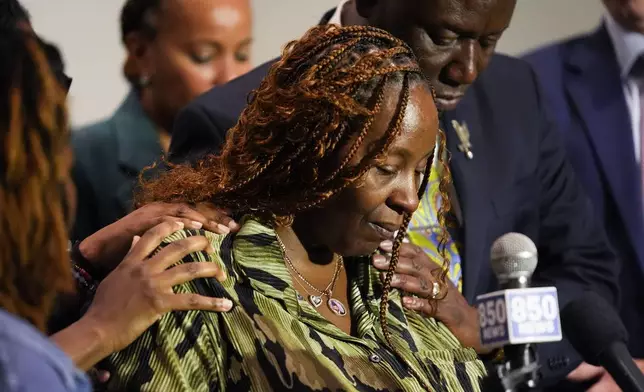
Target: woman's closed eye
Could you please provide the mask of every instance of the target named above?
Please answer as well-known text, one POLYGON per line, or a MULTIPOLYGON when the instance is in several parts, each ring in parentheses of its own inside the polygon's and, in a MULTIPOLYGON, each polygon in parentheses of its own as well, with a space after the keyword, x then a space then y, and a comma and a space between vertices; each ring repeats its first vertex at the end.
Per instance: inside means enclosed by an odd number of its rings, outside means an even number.
POLYGON ((211 51, 207 52, 196 53, 191 55, 191 60, 196 64, 206 64, 213 60, 215 56, 215 53, 211 51))
POLYGON ((387 176, 394 176, 397 174, 398 170, 392 166, 382 165, 376 166, 377 171, 378 169, 379 174, 387 176))
POLYGON ((244 63, 249 61, 250 57, 248 51, 237 51, 239 52, 235 52, 235 59, 237 62, 244 63))
POLYGON ((189 54, 192 61, 196 64, 206 64, 210 62, 215 58, 220 55, 221 51, 218 45, 210 43, 201 43, 190 50, 189 54))

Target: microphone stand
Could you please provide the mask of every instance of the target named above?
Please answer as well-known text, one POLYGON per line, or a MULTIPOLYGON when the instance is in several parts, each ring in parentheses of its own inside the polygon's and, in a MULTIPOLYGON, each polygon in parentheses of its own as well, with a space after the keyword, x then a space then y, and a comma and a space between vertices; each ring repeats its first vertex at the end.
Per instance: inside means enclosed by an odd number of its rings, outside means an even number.
POLYGON ((482 392, 536 392, 540 391, 537 385, 540 378, 539 371, 539 366, 536 353, 530 345, 518 345, 514 346, 505 346, 506 359, 499 363, 494 363, 488 366, 488 376, 483 382, 481 386, 482 392), (519 360, 508 360, 507 357, 519 360))
POLYGON ((534 363, 527 367, 523 367, 518 369, 512 369, 508 370, 505 363, 495 365, 489 371, 488 377, 482 383, 481 388, 483 392, 536 392, 540 391, 533 380, 535 375, 539 368, 538 364, 534 363))

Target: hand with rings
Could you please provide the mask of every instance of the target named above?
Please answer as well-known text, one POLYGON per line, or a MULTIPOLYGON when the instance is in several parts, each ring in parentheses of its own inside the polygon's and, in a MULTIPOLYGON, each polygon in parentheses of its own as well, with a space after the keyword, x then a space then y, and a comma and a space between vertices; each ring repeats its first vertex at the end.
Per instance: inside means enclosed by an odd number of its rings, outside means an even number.
MULTIPOLYGON (((442 322, 454 334, 464 347, 473 347, 480 355, 489 352, 480 345, 479 318, 477 309, 469 305, 467 301, 448 278, 444 284, 436 280, 441 266, 431 260, 420 247, 409 243, 403 243, 400 248, 398 264, 390 285, 414 296, 403 296, 402 303, 405 308, 419 312, 428 317, 433 317, 442 322), (432 306, 433 301, 436 305, 432 306)), ((384 241, 379 247, 387 255, 375 254, 372 258, 373 266, 382 272, 383 279, 389 266, 390 254, 393 245, 392 241, 384 241)))

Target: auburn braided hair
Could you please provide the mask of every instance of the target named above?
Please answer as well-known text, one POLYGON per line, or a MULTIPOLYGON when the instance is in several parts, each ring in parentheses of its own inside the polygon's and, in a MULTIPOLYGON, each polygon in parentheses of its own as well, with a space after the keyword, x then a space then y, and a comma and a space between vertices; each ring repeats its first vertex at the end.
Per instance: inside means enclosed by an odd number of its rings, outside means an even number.
POLYGON ((55 294, 72 289, 72 283, 67 247, 67 207, 63 189, 68 180, 71 161, 65 103, 66 92, 53 75, 41 44, 35 36, 13 29, 0 30, 0 112, 0 306, 5 310, 26 319, 43 331, 55 294))
MULTIPOLYGON (((311 28, 301 40, 289 43, 283 51, 282 58, 273 65, 258 89, 253 92, 237 124, 230 131, 220 154, 209 156, 193 165, 170 165, 170 170, 149 181, 141 174, 141 186, 137 198, 137 205, 158 201, 197 203, 206 201, 239 214, 251 214, 272 225, 290 225, 295 214, 320 205, 349 186, 355 186, 378 161, 384 158, 388 148, 401 131, 403 119, 413 83, 419 83, 433 90, 420 69, 410 48, 402 41, 379 29, 362 26, 342 27, 328 25, 311 28), (355 164, 355 156, 382 107, 386 87, 401 86, 399 103, 389 127, 380 140, 355 164)), ((386 321, 388 297, 401 243, 412 215, 406 214, 393 248, 393 254, 385 282, 380 321, 386 340, 394 351, 386 321)), ((431 165, 427 165, 419 197, 427 186, 431 165)), ((446 191, 443 206, 449 207, 446 191)), ((448 170, 443 178, 449 183, 448 170)))

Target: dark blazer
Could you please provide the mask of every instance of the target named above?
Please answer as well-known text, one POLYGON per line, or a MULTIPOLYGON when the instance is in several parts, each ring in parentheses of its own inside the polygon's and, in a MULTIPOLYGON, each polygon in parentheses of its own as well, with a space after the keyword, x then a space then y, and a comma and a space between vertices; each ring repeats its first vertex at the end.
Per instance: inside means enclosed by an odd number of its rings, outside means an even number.
POLYGON ((620 314, 630 333, 629 347, 633 356, 644 359, 644 214, 642 208, 641 173, 635 157, 630 117, 623 93, 619 67, 610 37, 604 27, 600 27, 597 31, 540 49, 526 56, 526 60, 532 64, 543 87, 544 95, 549 104, 548 108, 562 133, 567 149, 569 159, 586 191, 592 200, 596 211, 603 220, 611 242, 623 264, 619 282, 621 293, 620 314))
MULTIPOLYGON (((616 277, 618 268, 616 258, 608 246, 600 223, 566 159, 559 133, 546 118, 541 95, 532 69, 522 61, 495 54, 486 70, 469 90, 457 109, 444 115, 443 126, 447 131, 448 145, 453 154, 451 167, 464 219, 464 296, 471 302, 480 294, 496 290, 498 285, 489 265, 489 254, 492 241, 507 232, 519 232, 528 235, 538 246, 540 260, 534 281, 538 285, 557 285, 561 307, 587 289, 596 290, 611 302, 615 302, 617 297, 616 277), (450 124, 452 119, 466 123, 470 129, 474 158, 470 161, 456 148, 459 142, 450 124)), ((235 124, 250 91, 258 86, 268 69, 270 62, 225 85, 212 89, 185 107, 176 120, 171 147, 171 159, 177 161, 199 157, 205 153, 217 151, 224 139, 227 130, 235 124)), ((567 341, 539 346, 544 375, 551 381, 561 379, 581 361, 567 341)))
POLYGON ((135 94, 131 92, 111 117, 103 121, 75 130, 72 134, 72 141, 75 157, 75 163, 72 173, 77 189, 78 204, 75 222, 71 240, 81 240, 128 214, 132 209, 133 189, 140 171, 160 158, 163 154, 155 127, 143 111, 135 94))

